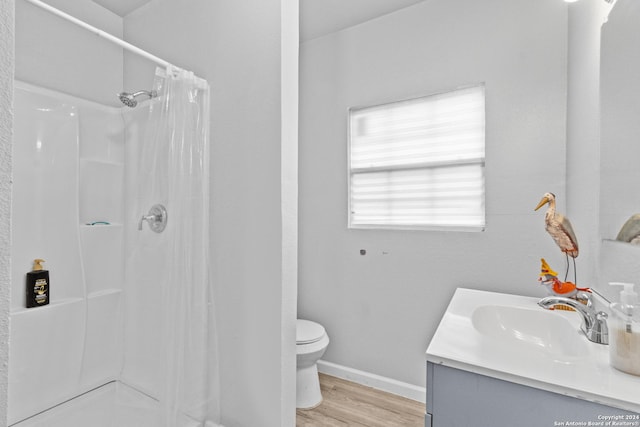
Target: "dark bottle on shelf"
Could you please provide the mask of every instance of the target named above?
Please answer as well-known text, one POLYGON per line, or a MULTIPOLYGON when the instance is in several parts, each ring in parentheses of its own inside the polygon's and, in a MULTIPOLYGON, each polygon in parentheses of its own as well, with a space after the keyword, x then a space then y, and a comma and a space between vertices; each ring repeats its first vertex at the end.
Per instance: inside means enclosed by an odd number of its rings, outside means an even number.
POLYGON ((43 306, 49 304, 50 295, 49 282, 49 271, 43 269, 41 263, 45 261, 42 259, 34 259, 33 271, 26 273, 26 307, 29 308, 43 306))

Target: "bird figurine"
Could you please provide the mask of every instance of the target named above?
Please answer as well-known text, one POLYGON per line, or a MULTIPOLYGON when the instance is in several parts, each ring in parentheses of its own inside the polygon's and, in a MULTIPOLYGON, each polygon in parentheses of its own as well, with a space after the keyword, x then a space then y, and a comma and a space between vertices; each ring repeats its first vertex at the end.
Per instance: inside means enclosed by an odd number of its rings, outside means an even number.
POLYGON ((640 245, 640 214, 634 214, 628 219, 622 227, 617 236, 616 240, 633 244, 640 245))
POLYGON ((563 282, 558 279, 555 271, 551 269, 543 257, 541 260, 541 271, 539 279, 540 283, 546 287, 550 296, 560 296, 574 298, 578 295, 579 292, 590 292, 590 288, 580 288, 572 282, 563 282))
MULTIPOLYGON (((558 279, 557 274, 547 263, 543 257, 541 260, 541 272, 538 281, 546 287, 548 296, 560 296, 575 299, 581 302, 586 303, 588 299, 585 294, 585 292, 589 293, 592 291, 588 288, 583 288, 577 287, 573 282, 563 282, 558 279)), ((570 311, 575 311, 570 306, 559 304, 554 308, 570 311)))
POLYGON ((577 279, 575 259, 579 253, 577 239, 569 220, 561 214, 556 212, 556 207, 555 194, 546 192, 535 209, 536 211, 547 203, 549 206, 545 214, 545 228, 559 247, 565 254, 567 259, 567 269, 565 275, 565 282, 568 276, 569 264, 568 256, 573 259, 574 273, 574 279, 577 284, 577 279))

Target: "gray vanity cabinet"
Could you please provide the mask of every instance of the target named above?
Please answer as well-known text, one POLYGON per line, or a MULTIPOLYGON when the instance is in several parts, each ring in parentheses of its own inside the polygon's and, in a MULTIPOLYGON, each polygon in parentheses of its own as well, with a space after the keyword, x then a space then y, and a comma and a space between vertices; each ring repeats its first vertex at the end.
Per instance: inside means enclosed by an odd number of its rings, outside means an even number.
MULTIPOLYGON (((503 427, 592 426, 598 425, 607 426, 640 426, 640 415, 638 414, 572 397, 513 383, 482 375, 427 362, 427 391, 425 427, 503 427)), ((594 376, 593 381, 597 382, 598 378, 594 376)))

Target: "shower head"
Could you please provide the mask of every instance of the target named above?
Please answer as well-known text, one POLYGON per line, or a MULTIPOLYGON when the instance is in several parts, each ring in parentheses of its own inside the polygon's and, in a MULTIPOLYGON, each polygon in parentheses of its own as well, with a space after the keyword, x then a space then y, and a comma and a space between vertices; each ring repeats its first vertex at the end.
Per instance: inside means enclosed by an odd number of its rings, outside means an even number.
POLYGON ((136 107, 138 102, 136 98, 143 95, 148 97, 149 99, 153 98, 157 96, 157 92, 155 90, 151 91, 146 91, 142 90, 134 93, 133 94, 125 92, 118 93, 118 97, 123 104, 131 108, 136 107))
POLYGON ((128 93, 123 92, 118 94, 118 96, 121 102, 125 105, 131 108, 132 108, 136 107, 137 103, 137 101, 132 95, 128 93))

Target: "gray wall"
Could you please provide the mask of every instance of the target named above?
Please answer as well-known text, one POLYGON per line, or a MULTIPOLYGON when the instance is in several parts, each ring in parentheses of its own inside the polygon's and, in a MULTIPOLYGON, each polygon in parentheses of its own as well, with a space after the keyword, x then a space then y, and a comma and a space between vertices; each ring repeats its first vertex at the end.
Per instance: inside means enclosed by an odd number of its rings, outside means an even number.
POLYGON ((565 157, 567 82, 567 4, 556 0, 529 1, 525 0, 430 0, 355 27, 301 44, 300 87, 300 204, 299 317, 315 320, 326 326, 331 342, 323 360, 417 385, 424 385, 424 352, 454 290, 460 286, 527 295, 543 295, 537 281, 542 256, 557 270, 564 269, 564 258, 544 229, 544 213, 532 210, 546 191, 556 192, 559 210, 565 212, 565 157), (480 82, 486 83, 486 200, 487 228, 481 233, 410 231, 347 230, 347 108, 425 95, 480 82))

